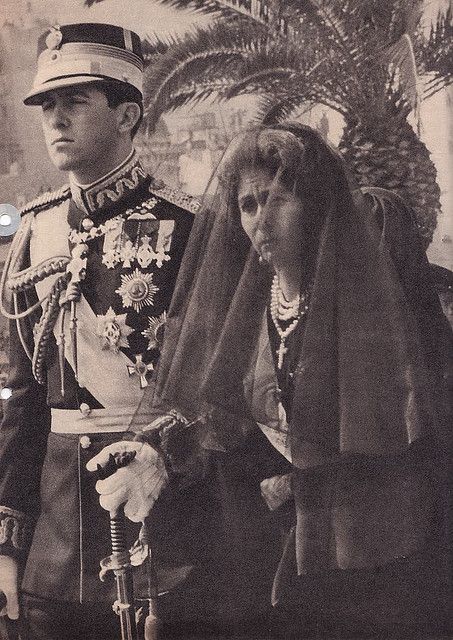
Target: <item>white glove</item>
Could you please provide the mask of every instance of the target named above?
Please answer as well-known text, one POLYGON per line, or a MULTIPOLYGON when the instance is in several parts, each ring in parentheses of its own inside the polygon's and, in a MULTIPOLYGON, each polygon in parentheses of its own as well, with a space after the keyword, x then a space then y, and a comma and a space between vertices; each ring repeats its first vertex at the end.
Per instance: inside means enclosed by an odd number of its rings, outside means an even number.
POLYGON ((0 555, 0 591, 4 593, 7 601, 5 606, 0 612, 0 616, 7 615, 10 619, 14 620, 18 619, 19 615, 18 582, 18 566, 15 558, 4 555, 0 555))
POLYGON ((121 441, 107 446, 98 454, 87 462, 86 467, 88 471, 97 471, 97 465, 105 466, 109 460, 109 455, 113 454, 136 451, 135 458, 126 466, 120 468, 108 478, 96 481, 96 489, 100 495, 100 505, 112 515, 116 514, 120 506, 124 504, 124 515, 133 522, 143 522, 151 510, 162 489, 167 483, 168 477, 162 455, 147 443, 130 441, 121 441))

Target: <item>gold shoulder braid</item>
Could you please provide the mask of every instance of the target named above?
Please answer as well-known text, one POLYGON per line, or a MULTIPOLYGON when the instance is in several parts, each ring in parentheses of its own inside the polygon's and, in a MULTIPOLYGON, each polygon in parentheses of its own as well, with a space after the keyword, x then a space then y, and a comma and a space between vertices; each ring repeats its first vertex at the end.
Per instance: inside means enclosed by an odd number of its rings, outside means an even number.
MULTIPOLYGON (((36 214, 50 207, 58 205, 71 196, 70 189, 67 185, 57 190, 44 194, 33 200, 20 210, 22 221, 20 226, 14 237, 4 268, 0 284, 0 311, 7 319, 16 320, 19 338, 26 353, 30 360, 34 359, 23 336, 21 321, 29 316, 47 300, 40 300, 31 306, 22 311, 19 310, 18 294, 32 288, 37 283, 52 275, 59 273, 63 274, 53 288, 43 312, 39 325, 46 324, 46 319, 55 314, 55 300, 54 289, 59 288, 66 283, 67 277, 65 271, 70 258, 63 256, 56 256, 43 262, 36 266, 20 269, 29 245, 32 223, 36 214), (10 304, 7 310, 5 303, 6 297, 10 304)), ((35 347, 35 353, 46 345, 40 345, 38 340, 35 347)))
POLYGON ((170 187, 161 181, 153 179, 149 188, 150 193, 157 196, 190 212, 196 214, 200 210, 201 204, 195 197, 170 187))
POLYGON ((67 199, 71 196, 70 186, 67 184, 57 190, 44 193, 28 203, 22 208, 20 210, 20 214, 23 215, 31 211, 35 213, 41 210, 57 204, 67 199))

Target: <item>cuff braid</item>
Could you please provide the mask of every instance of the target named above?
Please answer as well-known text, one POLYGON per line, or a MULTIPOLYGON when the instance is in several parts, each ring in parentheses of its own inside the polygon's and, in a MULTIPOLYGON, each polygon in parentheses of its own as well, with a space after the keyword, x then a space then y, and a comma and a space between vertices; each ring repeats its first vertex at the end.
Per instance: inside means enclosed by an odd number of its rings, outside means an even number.
POLYGON ((0 506, 0 555, 18 555, 26 551, 29 543, 30 531, 26 516, 21 512, 17 511, 5 506, 0 506))

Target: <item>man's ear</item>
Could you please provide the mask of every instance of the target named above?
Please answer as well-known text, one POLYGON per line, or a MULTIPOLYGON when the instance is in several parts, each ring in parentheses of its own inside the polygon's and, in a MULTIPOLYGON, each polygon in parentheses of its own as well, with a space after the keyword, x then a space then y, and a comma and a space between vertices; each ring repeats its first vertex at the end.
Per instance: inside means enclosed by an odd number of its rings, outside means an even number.
POLYGON ((117 106, 118 124, 120 132, 130 132, 134 127, 140 119, 141 113, 140 107, 137 103, 133 102, 125 102, 121 103, 117 106))

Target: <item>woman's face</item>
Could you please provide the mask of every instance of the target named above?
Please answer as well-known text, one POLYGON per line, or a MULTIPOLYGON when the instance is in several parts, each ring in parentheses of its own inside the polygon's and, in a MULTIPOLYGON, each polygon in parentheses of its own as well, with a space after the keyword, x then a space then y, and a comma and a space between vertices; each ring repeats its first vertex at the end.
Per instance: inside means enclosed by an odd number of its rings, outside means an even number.
POLYGON ((273 176, 266 168, 248 168, 242 172, 238 189, 238 203, 242 226, 253 246, 262 258, 277 268, 286 268, 300 264, 303 241, 304 212, 301 200, 278 181, 273 181, 273 176))

